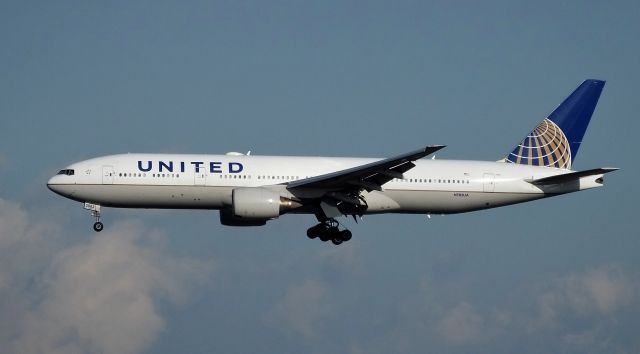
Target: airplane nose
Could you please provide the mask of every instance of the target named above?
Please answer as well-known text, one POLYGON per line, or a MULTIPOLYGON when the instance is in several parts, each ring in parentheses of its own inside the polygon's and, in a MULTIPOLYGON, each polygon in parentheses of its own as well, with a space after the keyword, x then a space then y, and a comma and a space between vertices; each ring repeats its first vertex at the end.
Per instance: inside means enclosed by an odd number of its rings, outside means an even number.
POLYGON ((56 180, 56 176, 54 176, 47 181, 47 185, 48 189, 49 189, 54 192, 57 192, 56 180))
POLYGON ((64 187, 67 185, 62 183, 64 182, 59 179, 63 176, 57 175, 56 175, 52 177, 47 181, 47 187, 53 192, 60 195, 65 196, 67 195, 69 191, 64 187))

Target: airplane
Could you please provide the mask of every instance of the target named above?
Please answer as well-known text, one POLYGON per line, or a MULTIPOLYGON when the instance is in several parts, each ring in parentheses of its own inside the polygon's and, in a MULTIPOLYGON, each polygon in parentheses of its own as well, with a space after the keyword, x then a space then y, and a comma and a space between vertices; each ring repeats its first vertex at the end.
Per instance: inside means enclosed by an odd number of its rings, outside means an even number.
POLYGON ((220 222, 228 226, 260 226, 285 214, 314 214, 319 223, 307 229, 307 236, 338 245, 351 239, 353 234, 339 223, 338 216, 352 216, 356 220, 367 214, 400 213, 432 215, 468 212, 520 203, 603 186, 603 175, 618 169, 605 167, 578 171, 570 170, 606 81, 589 79, 585 81, 511 151, 499 161, 479 161, 422 159, 442 149, 444 145, 430 145, 386 159, 368 158, 283 156, 259 156, 234 152, 223 155, 187 154, 148 154, 134 153, 105 156, 74 163, 61 170, 47 182, 47 187, 57 194, 82 203, 95 219, 93 230, 102 231, 101 207, 179 209, 218 209, 220 222))

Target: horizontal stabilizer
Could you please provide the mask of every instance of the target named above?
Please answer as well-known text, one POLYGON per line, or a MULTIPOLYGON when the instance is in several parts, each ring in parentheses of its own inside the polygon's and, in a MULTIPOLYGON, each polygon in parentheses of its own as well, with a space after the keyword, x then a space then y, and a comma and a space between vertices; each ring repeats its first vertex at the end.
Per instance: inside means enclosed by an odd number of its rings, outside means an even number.
POLYGON ((605 174, 611 172, 618 170, 618 168, 598 168, 594 169, 572 172, 564 174, 556 175, 533 180, 529 180, 528 182, 535 185, 545 185, 560 184, 576 180, 582 177, 605 174))

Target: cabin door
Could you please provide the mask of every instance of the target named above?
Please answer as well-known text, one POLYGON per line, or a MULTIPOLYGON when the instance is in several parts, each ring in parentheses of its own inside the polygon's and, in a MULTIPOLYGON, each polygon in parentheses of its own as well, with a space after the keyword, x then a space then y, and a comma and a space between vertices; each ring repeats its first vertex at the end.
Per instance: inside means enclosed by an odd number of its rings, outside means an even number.
POLYGON ((495 187, 494 174, 492 173, 486 173, 484 174, 483 175, 483 192, 494 192, 495 187))

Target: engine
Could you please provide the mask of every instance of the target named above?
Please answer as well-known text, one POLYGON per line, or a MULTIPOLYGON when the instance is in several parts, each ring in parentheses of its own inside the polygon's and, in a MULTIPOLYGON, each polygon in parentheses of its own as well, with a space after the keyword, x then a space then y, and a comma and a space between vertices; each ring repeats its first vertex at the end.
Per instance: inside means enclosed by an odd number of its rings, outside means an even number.
POLYGON ((222 225, 231 226, 261 226, 266 224, 267 220, 265 219, 248 219, 235 216, 233 212, 232 208, 224 208, 220 210, 220 221, 222 225))
POLYGON ((220 220, 223 225, 232 226, 258 226, 266 224, 266 221, 276 218, 288 210, 300 207, 300 203, 284 197, 273 191, 264 188, 254 187, 235 188, 232 192, 232 204, 230 208, 225 208, 220 211, 220 220))

